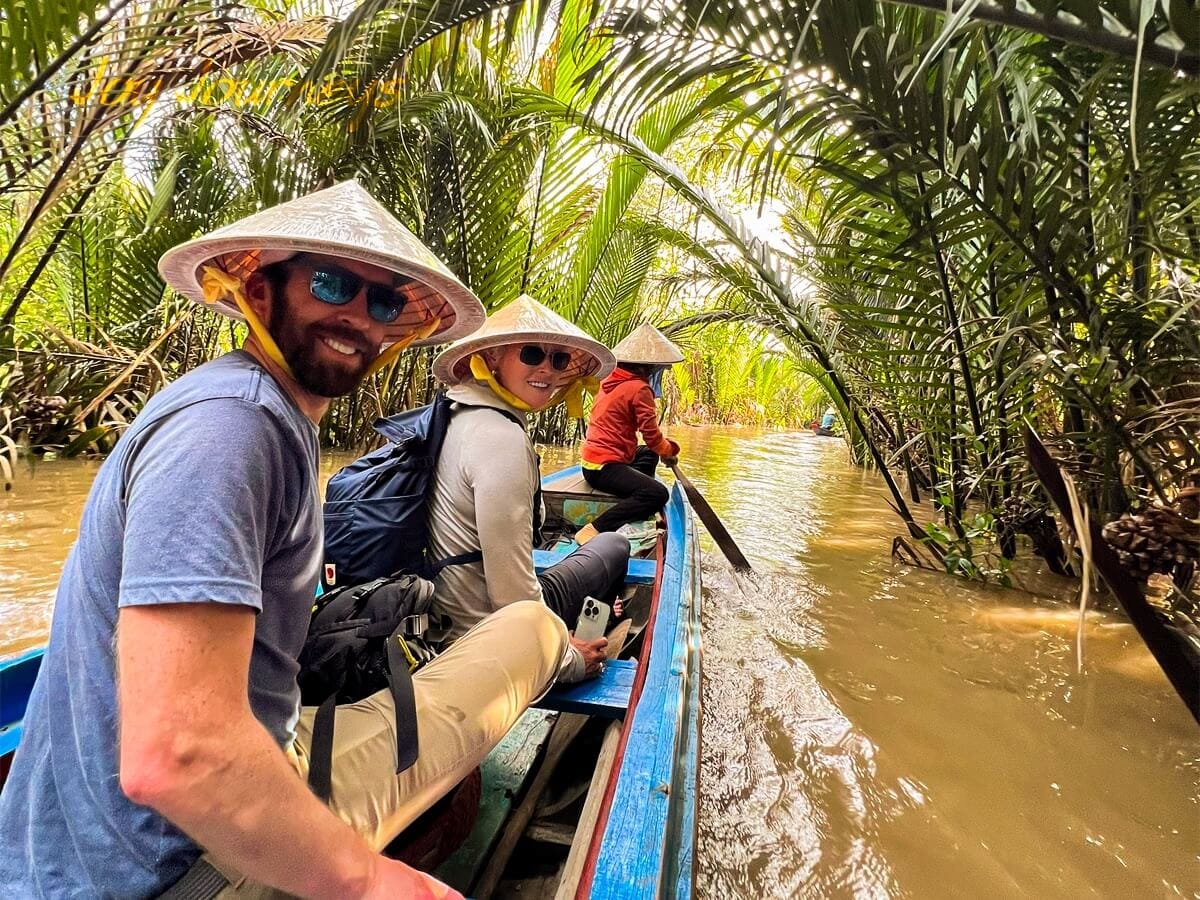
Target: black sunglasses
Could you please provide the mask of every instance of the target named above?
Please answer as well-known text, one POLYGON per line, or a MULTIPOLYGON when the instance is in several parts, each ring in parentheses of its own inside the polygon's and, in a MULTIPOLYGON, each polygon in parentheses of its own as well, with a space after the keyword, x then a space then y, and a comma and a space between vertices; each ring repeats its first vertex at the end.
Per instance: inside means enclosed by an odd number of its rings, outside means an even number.
POLYGON ((398 318, 408 300, 398 290, 405 284, 411 283, 411 279, 404 279, 401 285, 390 287, 371 282, 352 272, 330 264, 323 264, 314 267, 309 286, 311 294, 322 302, 338 306, 345 305, 355 298, 365 283, 368 315, 376 321, 385 324, 390 324, 398 318))
POLYGON ((535 367, 541 364, 549 356, 551 368, 557 371, 565 371, 571 364, 572 354, 568 351, 557 350, 548 352, 539 345, 523 345, 519 353, 519 361, 529 367, 535 367))

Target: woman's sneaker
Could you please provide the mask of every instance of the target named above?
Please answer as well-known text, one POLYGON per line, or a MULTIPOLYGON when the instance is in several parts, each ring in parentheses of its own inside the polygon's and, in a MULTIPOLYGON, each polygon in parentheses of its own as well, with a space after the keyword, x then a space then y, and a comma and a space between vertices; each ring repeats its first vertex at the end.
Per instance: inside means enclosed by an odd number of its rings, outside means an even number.
POLYGON ((598 536, 599 533, 593 524, 589 523, 575 533, 574 538, 575 542, 580 546, 584 546, 589 541, 598 536))

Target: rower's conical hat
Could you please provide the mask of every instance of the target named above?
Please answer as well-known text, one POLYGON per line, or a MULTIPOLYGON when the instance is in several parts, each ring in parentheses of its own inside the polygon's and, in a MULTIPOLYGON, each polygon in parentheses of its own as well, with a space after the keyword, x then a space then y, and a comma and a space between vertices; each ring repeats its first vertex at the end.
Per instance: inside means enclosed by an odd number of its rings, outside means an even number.
MULTIPOLYGON (((415 345, 441 343, 467 335, 479 327, 486 315, 478 298, 454 276, 446 265, 355 181, 347 181, 260 211, 167 251, 159 261, 159 271, 170 286, 196 302, 205 302, 200 282, 204 266, 213 265, 244 280, 257 269, 304 252, 361 261, 390 270, 413 280, 404 290, 408 301, 399 318, 387 327, 387 345, 438 318, 442 321, 436 330, 415 345)), ((244 316, 230 299, 214 304, 220 312, 240 320, 244 316)))
POLYGON ((683 361, 684 355, 680 349, 652 325, 645 322, 612 348, 613 355, 620 362, 649 365, 671 365, 683 361))
POLYGON ((615 359, 609 349, 572 323, 528 295, 524 294, 491 314, 479 330, 449 347, 436 358, 433 365, 433 373, 443 384, 454 385, 470 380, 470 358, 473 354, 508 345, 528 343, 565 346, 573 350, 573 360, 566 374, 575 378, 586 376, 604 378, 615 366, 615 359))

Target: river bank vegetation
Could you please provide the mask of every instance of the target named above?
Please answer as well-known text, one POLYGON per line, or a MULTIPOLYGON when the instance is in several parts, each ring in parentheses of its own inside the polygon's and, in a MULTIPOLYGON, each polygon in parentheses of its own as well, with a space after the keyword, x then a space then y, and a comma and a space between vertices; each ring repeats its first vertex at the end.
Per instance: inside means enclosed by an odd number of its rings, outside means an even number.
MULTIPOLYGON (((21 448, 103 453, 158 385, 237 343, 238 330, 167 292, 154 266, 166 248, 261 207, 354 176, 384 202, 493 307, 527 290, 611 345, 643 320, 665 327, 690 353, 666 389, 669 419, 800 427, 832 402, 854 459, 880 469, 907 530, 960 575, 999 579, 1023 532, 1056 572, 1073 568, 1021 443, 1027 425, 1046 440, 1100 523, 1174 503, 1200 473, 1200 29, 1193 0, 1049 4, 932 3, 838 2, 441 3, 185 2, 67 0, 48 11, 5 0, 0 68, 0 391, 0 466, 21 448)), ((321 436, 329 447, 363 447, 375 415, 428 398, 429 353, 412 353, 330 413, 321 436)), ((1126 547, 1138 559, 1200 550, 1187 539, 1126 547)), ((575 425, 551 416, 537 425, 541 441, 574 440, 575 425)))

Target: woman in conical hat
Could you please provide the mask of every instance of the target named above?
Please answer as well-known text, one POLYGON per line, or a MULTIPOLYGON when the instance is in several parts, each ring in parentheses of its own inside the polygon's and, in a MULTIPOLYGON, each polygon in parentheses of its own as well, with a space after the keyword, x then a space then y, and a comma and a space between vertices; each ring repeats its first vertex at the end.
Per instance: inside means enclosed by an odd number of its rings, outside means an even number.
POLYGON ((654 386, 666 368, 683 360, 682 351, 650 324, 642 324, 612 349, 619 365, 601 386, 599 397, 593 408, 582 452, 583 475, 589 485, 618 497, 620 501, 578 532, 575 538, 581 545, 630 523, 642 521, 664 507, 669 495, 666 487, 653 476, 660 458, 672 464, 680 453, 678 444, 664 437, 658 427, 654 386), (639 431, 645 443, 638 445, 639 431))
MULTIPOLYGON (((435 608, 452 619, 452 640, 501 607, 520 600, 541 599, 573 629, 587 595, 611 603, 624 581, 630 544, 619 534, 580 551, 538 576, 532 562, 534 533, 541 519, 539 460, 525 429, 526 415, 565 402, 571 414, 580 416, 582 392, 594 389, 615 364, 611 351, 582 330, 525 294, 490 315, 481 330, 449 347, 435 361, 432 369, 454 403, 429 502, 430 550, 432 558, 441 559, 481 550, 483 562, 448 566, 436 577, 435 608)), ((573 642, 560 671, 561 680, 578 680, 601 671, 605 641, 573 642)))
POLYGON ((354 181, 347 181, 256 213, 170 250, 160 260, 159 269, 167 283, 181 293, 228 316, 245 321, 251 333, 247 344, 285 384, 295 381, 318 396, 329 397, 348 392, 364 376, 392 362, 405 347, 441 343, 473 332, 485 319, 481 303, 432 252, 354 181), (322 314, 304 322, 289 321, 278 302, 272 308, 267 296, 293 290, 321 301, 322 314), (355 330, 366 331, 366 339, 352 339, 355 330))

